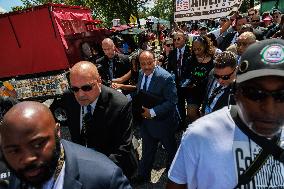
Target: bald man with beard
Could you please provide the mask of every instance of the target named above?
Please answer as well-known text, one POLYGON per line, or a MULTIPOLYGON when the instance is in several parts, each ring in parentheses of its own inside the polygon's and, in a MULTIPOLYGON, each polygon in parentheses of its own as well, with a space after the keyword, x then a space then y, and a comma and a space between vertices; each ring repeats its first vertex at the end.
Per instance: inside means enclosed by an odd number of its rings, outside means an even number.
POLYGON ((49 109, 42 103, 25 101, 18 104, 11 108, 5 115, 1 124, 0 130, 1 134, 1 149, 5 159, 12 172, 9 188, 14 189, 35 187, 36 188, 47 189, 55 188, 59 189, 82 188, 96 189, 109 188, 131 188, 127 179, 119 168, 103 154, 67 141, 59 139, 59 124, 56 123, 49 109))

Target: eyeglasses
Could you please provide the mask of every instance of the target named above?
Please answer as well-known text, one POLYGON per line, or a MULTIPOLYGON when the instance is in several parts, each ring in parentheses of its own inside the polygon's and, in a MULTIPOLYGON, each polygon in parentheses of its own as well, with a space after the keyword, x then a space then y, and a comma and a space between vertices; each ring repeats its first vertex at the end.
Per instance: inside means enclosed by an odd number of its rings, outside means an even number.
POLYGON ((172 44, 166 44, 167 47, 172 47, 174 45, 172 44))
POLYGON ((74 86, 70 88, 71 91, 76 93, 77 92, 81 89, 82 91, 87 92, 92 90, 94 85, 96 84, 94 83, 90 84, 84 85, 80 87, 76 87, 74 86))
POLYGON ((214 73, 215 74, 213 74, 216 79, 229 80, 235 71, 236 69, 235 67, 234 69, 231 73, 227 75, 223 75, 221 76, 214 73))
POLYGON ((258 89, 251 87, 240 87, 241 94, 247 98, 253 101, 261 101, 270 96, 277 102, 282 103, 284 102, 284 89, 276 91, 267 91, 259 89, 258 89))
POLYGON ((174 37, 173 41, 180 41, 182 39, 179 37, 175 38, 174 37))

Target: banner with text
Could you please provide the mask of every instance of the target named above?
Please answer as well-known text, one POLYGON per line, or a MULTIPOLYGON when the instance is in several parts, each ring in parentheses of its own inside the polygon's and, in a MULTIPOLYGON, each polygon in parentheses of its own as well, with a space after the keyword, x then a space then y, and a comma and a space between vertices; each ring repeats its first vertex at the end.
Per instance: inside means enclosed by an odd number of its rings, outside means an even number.
POLYGON ((192 20, 198 20, 205 19, 218 18, 223 16, 227 16, 233 11, 237 11, 241 5, 242 4, 242 0, 176 0, 175 15, 175 22, 187 21, 192 20))

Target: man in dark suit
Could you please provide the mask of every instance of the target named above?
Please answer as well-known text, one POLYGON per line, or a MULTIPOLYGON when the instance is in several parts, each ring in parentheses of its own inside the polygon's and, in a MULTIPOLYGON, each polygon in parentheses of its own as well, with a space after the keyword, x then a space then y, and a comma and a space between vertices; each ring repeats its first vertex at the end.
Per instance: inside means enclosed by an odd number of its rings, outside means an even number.
POLYGON ((178 100, 178 108, 181 121, 180 123, 182 128, 186 126, 185 120, 186 116, 185 104, 186 96, 186 92, 182 89, 182 85, 184 81, 188 78, 189 62, 191 54, 189 48, 186 44, 186 34, 181 32, 177 32, 174 37, 174 46, 175 46, 174 50, 169 53, 168 58, 168 64, 167 71, 174 75, 176 84, 178 100))
POLYGON ((139 56, 141 68, 138 79, 137 90, 142 90, 146 93, 159 97, 159 100, 156 105, 149 107, 142 106, 143 111, 141 124, 142 150, 142 156, 138 171, 138 175, 135 179, 135 181, 141 183, 149 180, 154 159, 158 143, 160 141, 168 153, 168 166, 171 162, 176 152, 176 142, 174 137, 175 129, 177 128, 178 120, 176 111, 177 97, 175 83, 171 75, 165 70, 159 66, 156 67, 154 55, 151 51, 143 51, 139 56))
POLYGON ((120 53, 116 52, 116 48, 114 43, 112 39, 108 38, 105 38, 102 42, 102 48, 104 52, 105 55, 97 60, 96 63, 98 66, 98 68, 103 84, 110 86, 112 80, 116 78, 120 78, 121 77, 130 71, 131 67, 128 56, 120 53))
POLYGON ((50 188, 77 189, 81 188, 90 189, 107 189, 112 188, 127 189, 131 188, 127 179, 123 174, 120 168, 118 167, 103 154, 76 144, 63 140, 59 141, 59 124, 56 123, 49 109, 43 104, 36 102, 26 101, 18 104, 11 108, 5 115, 1 127, 1 147, 4 157, 12 172, 8 188, 12 189, 31 188, 50 188))
POLYGON ((73 66, 70 72, 70 78, 71 90, 75 93, 73 94, 67 93, 60 99, 56 101, 51 105, 51 109, 55 111, 59 107, 63 108, 66 112, 67 118, 66 124, 68 125, 72 141, 79 144, 89 147, 106 155, 122 169, 125 175, 129 178, 133 175, 137 168, 137 161, 132 143, 133 134, 132 121, 131 105, 123 94, 101 84, 101 80, 95 65, 89 62, 83 61, 73 66))
POLYGON ((219 54, 218 54, 216 58, 215 57, 214 67, 212 71, 210 72, 209 77, 206 93, 203 103, 200 109, 202 115, 211 113, 212 112, 220 109, 230 104, 234 103, 234 99, 229 96, 232 94, 232 90, 233 84, 234 83, 236 79, 237 65, 237 58, 235 54, 231 52, 227 51, 225 51, 219 54))

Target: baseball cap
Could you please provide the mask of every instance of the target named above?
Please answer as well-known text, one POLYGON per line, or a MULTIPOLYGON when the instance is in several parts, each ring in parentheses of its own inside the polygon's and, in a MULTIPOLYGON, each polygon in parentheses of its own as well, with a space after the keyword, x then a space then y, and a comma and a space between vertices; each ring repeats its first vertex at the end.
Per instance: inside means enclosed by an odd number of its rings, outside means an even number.
POLYGON ((236 83, 241 83, 258 77, 267 76, 280 76, 284 77, 284 40, 278 39, 268 39, 261 41, 257 42, 249 46, 242 56, 238 70, 236 83))

